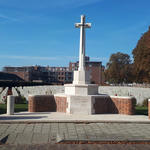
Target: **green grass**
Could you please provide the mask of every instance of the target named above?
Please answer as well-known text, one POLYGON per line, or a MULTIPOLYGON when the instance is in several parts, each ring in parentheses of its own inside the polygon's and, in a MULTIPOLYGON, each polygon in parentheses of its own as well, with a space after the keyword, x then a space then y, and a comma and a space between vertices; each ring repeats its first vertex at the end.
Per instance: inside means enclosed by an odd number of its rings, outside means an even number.
MULTIPOLYGON (((140 106, 136 106, 135 110, 135 114, 138 115, 148 115, 148 107, 140 106)), ((15 112, 27 111, 28 109, 28 104, 15 104, 15 112)), ((7 105, 5 104, 0 104, 0 114, 5 114, 6 112, 7 105)))
MULTIPOLYGON (((15 104, 15 112, 27 111, 28 109, 28 104, 15 104)), ((0 104, 0 114, 5 114, 6 112, 7 105, 5 104, 0 104)))
POLYGON ((148 107, 142 106, 136 106, 135 110, 135 114, 138 115, 148 115, 148 107))

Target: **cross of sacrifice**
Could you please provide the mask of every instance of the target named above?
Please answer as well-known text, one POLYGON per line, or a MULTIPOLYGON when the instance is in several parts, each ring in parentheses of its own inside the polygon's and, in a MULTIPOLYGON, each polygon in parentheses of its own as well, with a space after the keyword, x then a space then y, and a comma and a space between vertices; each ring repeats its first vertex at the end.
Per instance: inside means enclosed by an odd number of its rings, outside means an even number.
POLYGON ((84 70, 85 70, 85 28, 90 28, 91 27, 91 23, 85 23, 85 16, 83 15, 81 15, 81 23, 76 23, 75 26, 76 28, 80 28, 80 45, 79 60, 79 70, 78 68, 79 71, 84 70))

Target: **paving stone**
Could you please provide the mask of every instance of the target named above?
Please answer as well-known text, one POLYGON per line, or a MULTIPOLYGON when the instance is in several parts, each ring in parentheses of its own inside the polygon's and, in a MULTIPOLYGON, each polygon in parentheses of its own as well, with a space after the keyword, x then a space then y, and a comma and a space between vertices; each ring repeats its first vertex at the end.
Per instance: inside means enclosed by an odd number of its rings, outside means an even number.
POLYGON ((67 123, 59 123, 59 136, 64 139, 68 139, 69 138, 68 131, 66 124, 67 123))
POLYGON ((34 126, 34 124, 27 124, 23 132, 24 133, 29 133, 33 132, 34 126))
POLYGON ((11 124, 0 124, 0 135, 1 135, 7 130, 10 125, 11 124))
POLYGON ((135 144, 131 145, 127 144, 128 145, 122 144, 101 144, 103 145, 97 144, 60 144, 62 145, 56 144, 38 144, 36 145, 6 145, 0 146, 0 149, 5 150, 44 150, 42 149, 47 150, 148 150, 150 149, 150 145, 146 144, 148 145, 144 145, 142 144, 143 145, 135 144))
POLYGON ((96 136, 93 130, 89 124, 85 125, 84 126, 84 127, 87 137, 89 140, 93 140, 96 139, 96 136))
POLYGON ((23 133, 24 130, 26 126, 26 124, 19 124, 14 132, 17 133, 23 133))
MULTIPOLYGON (((15 144, 32 144, 32 140, 33 132, 29 133, 22 133, 24 134, 18 133, 15 141, 15 144)), ((38 143, 37 142, 37 144, 38 144, 38 143)))
POLYGON ((15 133, 12 134, 9 134, 8 138, 6 142, 6 144, 16 144, 15 140, 16 141, 17 134, 15 133))
POLYGON ((56 138, 58 134, 59 129, 58 128, 58 123, 51 123, 51 126, 49 134, 49 141, 52 142, 52 141, 55 142, 56 140, 56 138))
POLYGON ((32 144, 39 144, 48 143, 49 139, 49 138, 48 134, 44 134, 34 133, 32 139, 32 144))
POLYGON ((76 128, 74 123, 67 123, 68 134, 69 140, 74 140, 72 139, 77 140, 78 138, 76 128))
POLYGON ((37 123, 35 124, 0 124, 0 133, 1 133, 0 137, 2 138, 8 135, 9 135, 7 140, 6 143, 15 144, 36 144, 49 143, 47 142, 55 143, 56 141, 57 136, 58 136, 65 140, 95 140, 105 141, 106 140, 114 141, 119 140, 128 140, 132 141, 137 140, 150 140, 150 132, 148 132, 148 129, 150 129, 150 126, 143 124, 128 124, 112 123, 108 124, 104 123, 95 123, 83 124, 77 123, 79 124, 71 123, 37 123))
POLYGON ((9 133, 15 132, 15 131, 18 126, 18 124, 13 124, 9 125, 9 126, 5 132, 7 134, 11 134, 9 133))
POLYGON ((76 128, 78 139, 79 140, 87 139, 87 136, 83 126, 83 124, 76 124, 76 128))
POLYGON ((48 123, 43 123, 41 131, 42 134, 49 134, 50 130, 50 126, 52 126, 48 123))
POLYGON ((36 133, 41 133, 42 131, 42 125, 44 124, 40 123, 41 124, 36 123, 34 126, 33 132, 36 133))

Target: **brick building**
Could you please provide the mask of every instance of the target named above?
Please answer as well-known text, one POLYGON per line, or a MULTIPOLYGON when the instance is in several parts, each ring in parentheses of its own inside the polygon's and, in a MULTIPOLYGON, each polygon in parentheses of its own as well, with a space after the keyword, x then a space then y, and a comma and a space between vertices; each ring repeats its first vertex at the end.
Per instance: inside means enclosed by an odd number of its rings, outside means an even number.
POLYGON ((50 67, 46 68, 48 69, 50 76, 53 81, 57 81, 56 80, 64 84, 65 83, 71 83, 73 79, 73 72, 68 69, 70 68, 66 67, 50 67))
MULTIPOLYGON (((104 84, 104 79, 105 81, 104 74, 104 66, 102 66, 102 62, 98 61, 100 62, 96 61, 90 61, 90 59, 87 55, 85 58, 85 66, 86 70, 90 71, 91 79, 91 83, 97 84, 100 85, 104 84)), ((78 60, 77 62, 70 62, 69 65, 69 70, 72 71, 77 70, 79 65, 79 64, 78 60)))
POLYGON ((4 67, 3 70, 4 72, 17 75, 18 76, 24 80, 26 81, 30 81, 30 77, 31 79, 30 74, 30 73, 33 68, 31 67, 4 67))
POLYGON ((18 76, 24 80, 27 81, 41 82, 54 83, 54 84, 57 83, 63 84, 66 83, 71 83, 73 79, 73 74, 71 70, 70 72, 68 67, 52 67, 32 66, 25 66, 23 67, 4 67, 3 70, 4 72, 14 74, 18 76))
MULTIPOLYGON (((26 81, 43 82, 51 83, 55 84, 59 84, 72 83, 73 79, 73 71, 78 69, 78 62, 70 62, 69 65, 69 67, 54 67, 46 66, 48 67, 38 66, 33 66, 15 67, 4 67, 3 71, 7 73, 15 74, 21 78, 26 81)), ((90 61, 90 58, 86 56, 85 58, 85 62, 86 70, 89 70, 91 73, 91 83, 93 83, 101 85, 104 83, 104 67, 102 66, 102 62, 90 61)))

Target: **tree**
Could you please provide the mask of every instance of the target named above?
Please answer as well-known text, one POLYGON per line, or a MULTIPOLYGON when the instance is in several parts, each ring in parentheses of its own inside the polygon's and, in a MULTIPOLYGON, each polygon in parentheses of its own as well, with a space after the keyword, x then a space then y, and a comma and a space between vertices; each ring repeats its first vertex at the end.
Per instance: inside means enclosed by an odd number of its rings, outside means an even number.
POLYGON ((132 53, 134 58, 134 64, 133 62, 134 69, 135 81, 141 83, 145 82, 146 83, 150 83, 150 28, 149 26, 149 30, 143 34, 132 53))
POLYGON ((105 73, 107 82, 108 80, 109 82, 110 83, 127 83, 132 81, 132 77, 131 68, 132 67, 130 57, 128 54, 126 54, 118 52, 119 53, 112 54, 110 58, 108 64, 107 62, 105 73))

